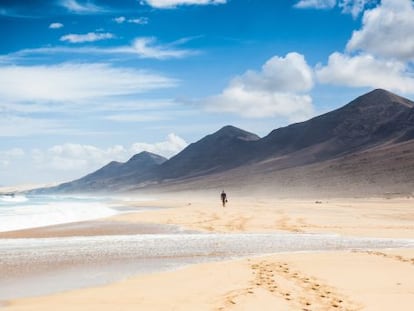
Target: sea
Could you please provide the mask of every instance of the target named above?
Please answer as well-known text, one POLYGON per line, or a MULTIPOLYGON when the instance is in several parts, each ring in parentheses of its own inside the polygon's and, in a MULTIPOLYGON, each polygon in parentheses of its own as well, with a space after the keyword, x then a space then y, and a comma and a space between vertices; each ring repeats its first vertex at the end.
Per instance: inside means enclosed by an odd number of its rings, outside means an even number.
POLYGON ((75 222, 98 219, 113 216, 120 213, 120 209, 112 208, 108 203, 108 199, 100 197, 72 196, 47 196, 15 194, 16 195, 0 195, 0 232, 19 230, 75 222))

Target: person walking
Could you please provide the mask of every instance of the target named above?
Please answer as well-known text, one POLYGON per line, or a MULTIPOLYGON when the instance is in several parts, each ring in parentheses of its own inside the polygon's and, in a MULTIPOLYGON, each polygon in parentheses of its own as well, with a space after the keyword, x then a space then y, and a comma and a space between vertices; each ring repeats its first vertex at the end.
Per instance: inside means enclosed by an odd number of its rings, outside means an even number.
POLYGON ((227 199, 227 195, 224 190, 223 190, 221 194, 221 198, 223 207, 225 207, 226 204, 228 200, 227 199))

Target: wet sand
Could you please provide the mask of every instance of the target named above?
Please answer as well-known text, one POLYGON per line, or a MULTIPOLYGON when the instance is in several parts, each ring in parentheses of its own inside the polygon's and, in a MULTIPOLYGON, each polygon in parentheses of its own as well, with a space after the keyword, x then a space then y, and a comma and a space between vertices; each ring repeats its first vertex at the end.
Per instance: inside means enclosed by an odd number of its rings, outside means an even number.
POLYGON ((107 220, 98 220, 94 221, 88 221, 49 226, 40 228, 36 228, 14 231, 0 232, 0 239, 34 238, 66 237, 81 236, 121 235, 153 234, 181 233, 185 231, 178 226, 174 225, 143 223, 136 223, 107 220))

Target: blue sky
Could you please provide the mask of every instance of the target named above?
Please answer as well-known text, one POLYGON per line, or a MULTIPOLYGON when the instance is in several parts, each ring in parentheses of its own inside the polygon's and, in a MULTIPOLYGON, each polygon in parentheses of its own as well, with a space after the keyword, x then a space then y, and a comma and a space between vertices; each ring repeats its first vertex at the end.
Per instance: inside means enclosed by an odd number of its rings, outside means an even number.
POLYGON ((263 0, 60 0, 4 1, 0 2, 0 29, 3 40, 0 49, 0 185, 64 181, 79 177, 98 168, 112 160, 125 161, 135 153, 146 150, 170 157, 189 144, 227 124, 231 124, 263 136, 275 128, 306 119, 341 106, 365 92, 378 87, 385 88, 410 98, 414 97, 414 9, 412 0, 305 0, 285 1, 263 0))

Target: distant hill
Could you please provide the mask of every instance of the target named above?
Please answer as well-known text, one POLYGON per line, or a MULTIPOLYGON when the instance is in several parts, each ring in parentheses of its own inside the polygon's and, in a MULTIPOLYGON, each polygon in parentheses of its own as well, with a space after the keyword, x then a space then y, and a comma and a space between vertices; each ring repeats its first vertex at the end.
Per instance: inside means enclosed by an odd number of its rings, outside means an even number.
POLYGON ((145 151, 131 157, 128 161, 124 163, 113 161, 98 170, 79 179, 71 182, 62 184, 54 188, 48 189, 48 191, 67 192, 76 192, 109 190, 110 189, 117 190, 130 184, 136 184, 149 178, 157 167, 166 161, 167 159, 161 156, 145 151))
POLYGON ((218 188, 231 188, 240 192, 250 191, 282 195, 288 193, 334 193, 348 195, 394 192, 406 193, 414 188, 414 102, 382 89, 378 89, 359 97, 343 107, 303 122, 276 129, 263 138, 232 126, 226 126, 194 143, 169 160, 150 153, 140 153, 125 163, 112 162, 99 170, 78 180, 60 186, 53 190, 64 191, 93 191, 106 189, 122 191, 143 189, 147 191, 214 190, 218 188))

